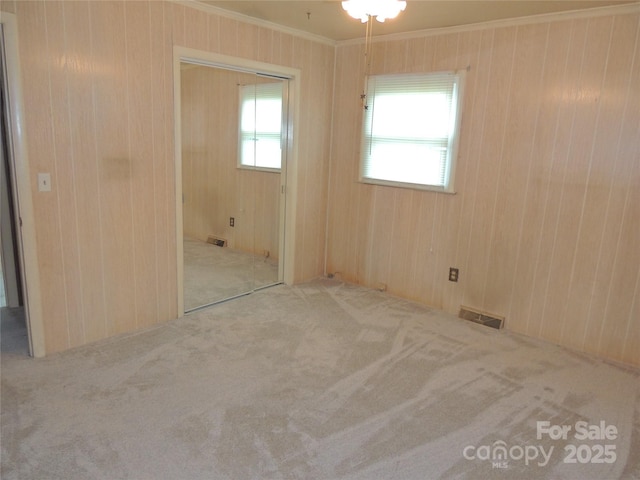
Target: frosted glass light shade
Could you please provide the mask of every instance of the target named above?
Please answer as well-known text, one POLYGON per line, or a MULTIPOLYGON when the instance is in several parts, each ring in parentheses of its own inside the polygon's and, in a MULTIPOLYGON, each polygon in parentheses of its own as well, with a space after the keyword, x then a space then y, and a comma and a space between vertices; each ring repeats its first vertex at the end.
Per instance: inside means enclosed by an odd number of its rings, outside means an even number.
POLYGON ((380 22, 383 22, 387 19, 395 18, 400 12, 405 10, 406 6, 406 1, 398 0, 346 0, 341 2, 343 8, 351 17, 360 19, 362 23, 366 23, 369 16, 374 17, 380 22))

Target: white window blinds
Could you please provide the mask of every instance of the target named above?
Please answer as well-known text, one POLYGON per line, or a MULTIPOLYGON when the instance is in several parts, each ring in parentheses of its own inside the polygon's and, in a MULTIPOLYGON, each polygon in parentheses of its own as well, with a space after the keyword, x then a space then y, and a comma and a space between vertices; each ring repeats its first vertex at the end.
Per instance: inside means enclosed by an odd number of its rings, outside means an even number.
POLYGON ((457 73, 444 73, 395 75, 377 75, 368 78, 367 107, 364 112, 361 176, 364 182, 429 187, 450 192, 452 188, 452 174, 457 134, 460 77, 457 73))
POLYGON ((240 118, 240 165, 262 168, 281 169, 281 143, 283 84, 279 82, 240 86, 240 103, 241 107, 240 118))

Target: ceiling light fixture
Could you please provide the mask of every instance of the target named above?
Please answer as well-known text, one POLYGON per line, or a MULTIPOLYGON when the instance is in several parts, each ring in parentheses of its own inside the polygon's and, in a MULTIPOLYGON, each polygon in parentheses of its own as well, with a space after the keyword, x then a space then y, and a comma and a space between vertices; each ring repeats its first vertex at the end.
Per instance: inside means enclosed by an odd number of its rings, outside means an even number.
POLYGON ((398 16, 400 12, 405 10, 406 6, 406 1, 400 0, 346 0, 341 2, 343 9, 353 18, 360 19, 362 23, 366 23, 365 41, 364 50, 364 88, 360 96, 363 108, 368 109, 367 98, 367 78, 370 73, 372 48, 373 26, 373 21, 374 17, 378 22, 383 22, 387 19, 392 19, 398 16))
POLYGON ((400 12, 405 10, 406 6, 406 1, 398 0, 346 0, 341 2, 343 8, 352 18, 360 19, 362 23, 366 23, 370 17, 376 18, 376 21, 383 22, 387 19, 394 19, 400 12))

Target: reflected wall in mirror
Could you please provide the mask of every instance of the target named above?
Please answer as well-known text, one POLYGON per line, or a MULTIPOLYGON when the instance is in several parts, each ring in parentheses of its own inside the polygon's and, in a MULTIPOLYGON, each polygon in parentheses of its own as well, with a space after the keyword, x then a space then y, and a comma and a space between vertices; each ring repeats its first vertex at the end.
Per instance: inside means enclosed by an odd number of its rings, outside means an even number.
POLYGON ((284 200, 282 189, 284 176, 273 159, 279 155, 281 163, 285 161, 280 149, 286 118, 287 80, 214 67, 181 63, 181 120, 184 257, 184 308, 188 311, 253 291, 282 281, 282 267, 280 257, 282 233, 281 212, 284 200), (281 112, 273 111, 273 91, 282 91, 281 112), (266 152, 270 153, 267 168, 262 168, 266 152))

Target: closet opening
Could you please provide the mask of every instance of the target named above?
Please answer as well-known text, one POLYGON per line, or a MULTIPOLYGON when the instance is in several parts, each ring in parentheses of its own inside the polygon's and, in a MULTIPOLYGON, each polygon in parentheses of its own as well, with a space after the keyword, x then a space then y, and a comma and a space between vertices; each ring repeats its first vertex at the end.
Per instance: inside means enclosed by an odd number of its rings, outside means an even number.
POLYGON ((174 67, 174 96, 176 103, 176 207, 178 258, 178 316, 283 283, 290 283, 292 272, 291 238, 293 230, 289 193, 294 160, 294 137, 296 72, 280 67, 176 47, 174 67))

